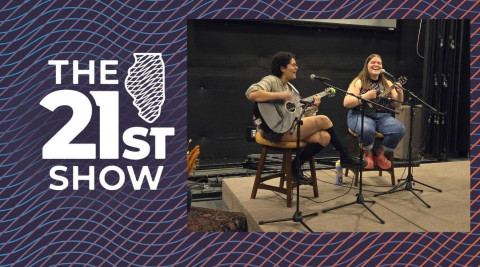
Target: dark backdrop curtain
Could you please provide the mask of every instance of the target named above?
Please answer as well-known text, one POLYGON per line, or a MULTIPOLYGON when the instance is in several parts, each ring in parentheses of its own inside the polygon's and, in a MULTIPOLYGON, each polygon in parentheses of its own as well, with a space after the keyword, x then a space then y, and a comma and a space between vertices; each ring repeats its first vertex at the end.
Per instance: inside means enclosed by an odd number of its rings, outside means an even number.
MULTIPOLYGON (((242 161, 249 155, 259 152, 257 143, 247 140, 245 132, 252 127, 252 103, 247 100, 244 94, 246 89, 253 83, 268 75, 271 56, 278 51, 290 51, 295 53, 300 67, 294 84, 306 97, 326 88, 320 83, 309 79, 310 73, 331 78, 336 86, 346 89, 353 78, 362 69, 365 58, 373 52, 382 55, 384 69, 396 76, 405 76, 409 79, 405 86, 431 105, 448 115, 444 118, 435 118, 430 113, 430 122, 421 123, 421 115, 415 118, 420 119, 414 134, 423 133, 422 146, 424 152, 441 157, 451 152, 463 157, 469 149, 469 22, 460 20, 423 20, 420 32, 420 20, 397 20, 397 27, 393 30, 382 28, 335 26, 315 23, 311 24, 289 20, 276 21, 242 20, 188 20, 187 26, 188 66, 187 78, 188 114, 188 137, 192 139, 191 146, 200 145, 202 162, 208 159, 213 162, 242 161), (442 27, 443 47, 439 47, 438 29, 442 27), (442 86, 444 76, 449 86, 442 86), (449 48, 453 39, 455 49, 449 48), (435 87, 434 74, 438 82, 435 87), (425 43, 426 49, 421 49, 425 43)), ((346 122, 347 109, 343 108, 343 96, 339 92, 336 97, 325 99, 321 105, 321 113, 330 117, 339 133, 346 138, 348 134, 346 122)), ((339 155, 329 145, 322 153, 322 157, 339 155)), ((419 142, 416 138, 415 150, 419 142)), ((404 151, 407 146, 403 144, 404 151)))
POLYGON ((425 54, 423 88, 423 99, 437 110, 446 114, 440 115, 425 110, 424 125, 425 142, 424 147, 424 153, 440 159, 444 159, 450 156, 467 156, 469 151, 469 83, 470 79, 469 70, 469 20, 425 20, 425 54))

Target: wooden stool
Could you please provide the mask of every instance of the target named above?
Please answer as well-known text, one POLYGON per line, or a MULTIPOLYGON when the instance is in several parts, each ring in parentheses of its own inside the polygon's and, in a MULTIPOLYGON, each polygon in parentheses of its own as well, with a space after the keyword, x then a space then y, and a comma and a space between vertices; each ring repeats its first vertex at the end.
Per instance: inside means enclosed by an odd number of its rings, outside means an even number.
MULTIPOLYGON (((256 142, 261 145, 261 154, 251 195, 251 199, 255 199, 258 189, 270 190, 286 194, 287 198, 287 207, 292 207, 292 193, 295 182, 292 176, 292 155, 296 148, 296 142, 283 142, 275 143, 264 139, 257 130, 255 138, 256 142), (276 173, 270 174, 262 177, 263 170, 267 154, 269 150, 272 150, 282 152, 283 156, 281 171, 276 173), (270 185, 264 184, 264 182, 277 177, 280 177, 280 183, 278 187, 270 185), (286 189, 284 186, 286 181, 286 189)), ((314 158, 312 156, 309 160, 311 174, 309 183, 313 188, 314 197, 318 197, 318 190, 314 158)), ((304 141, 300 142, 300 147, 304 147, 308 144, 304 141)))
MULTIPOLYGON (((375 164, 373 169, 369 169, 367 170, 363 169, 364 173, 366 171, 379 171, 379 176, 382 176, 382 172, 385 171, 389 173, 391 177, 391 180, 392 186, 395 186, 395 179, 393 159, 393 153, 389 153, 391 154, 387 157, 391 162, 391 168, 387 170, 383 170, 378 167, 375 164)), ((349 144, 349 151, 355 153, 359 154, 358 135, 350 129, 348 129, 349 132, 352 136, 351 140, 349 144)), ((358 184, 359 168, 346 168, 345 171, 345 176, 347 176, 349 170, 352 170, 354 174, 354 185, 358 187, 358 184)), ((375 137, 375 141, 380 140, 384 138, 383 134, 379 132, 378 131, 375 137)))

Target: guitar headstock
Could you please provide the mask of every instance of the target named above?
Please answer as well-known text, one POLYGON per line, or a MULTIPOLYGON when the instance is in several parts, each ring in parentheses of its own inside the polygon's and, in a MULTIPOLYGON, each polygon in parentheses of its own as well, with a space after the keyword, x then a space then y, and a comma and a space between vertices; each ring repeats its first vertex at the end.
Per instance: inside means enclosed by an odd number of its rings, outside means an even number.
POLYGON ((336 90, 334 88, 330 87, 328 89, 327 87, 324 91, 324 93, 327 95, 325 96, 331 97, 335 96, 336 90))
POLYGON ((403 85, 408 81, 407 77, 402 76, 398 78, 397 81, 399 83, 402 85, 403 85))

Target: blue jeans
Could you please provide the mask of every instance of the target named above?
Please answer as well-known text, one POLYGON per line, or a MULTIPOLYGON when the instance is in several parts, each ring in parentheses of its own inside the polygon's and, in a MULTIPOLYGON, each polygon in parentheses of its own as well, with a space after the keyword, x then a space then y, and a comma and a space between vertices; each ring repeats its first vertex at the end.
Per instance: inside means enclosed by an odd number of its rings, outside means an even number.
MULTIPOLYGON (((363 149, 368 150, 372 149, 375 140, 375 136, 377 132, 383 133, 384 137, 382 144, 385 151, 393 151, 405 134, 405 126, 398 120, 392 117, 390 113, 376 113, 371 116, 364 116, 363 149)), ((359 141, 360 143, 361 121, 361 112, 357 110, 349 110, 347 117, 347 123, 349 128, 359 136, 359 141)))

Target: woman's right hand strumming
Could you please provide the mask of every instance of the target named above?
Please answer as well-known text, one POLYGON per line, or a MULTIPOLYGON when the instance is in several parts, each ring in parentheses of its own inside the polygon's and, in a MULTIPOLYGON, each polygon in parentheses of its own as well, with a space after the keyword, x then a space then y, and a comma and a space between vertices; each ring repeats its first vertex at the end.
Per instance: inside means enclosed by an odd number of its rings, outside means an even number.
POLYGON ((369 91, 363 94, 362 93, 362 97, 369 100, 374 99, 377 97, 377 92, 374 90, 369 90, 369 91))

